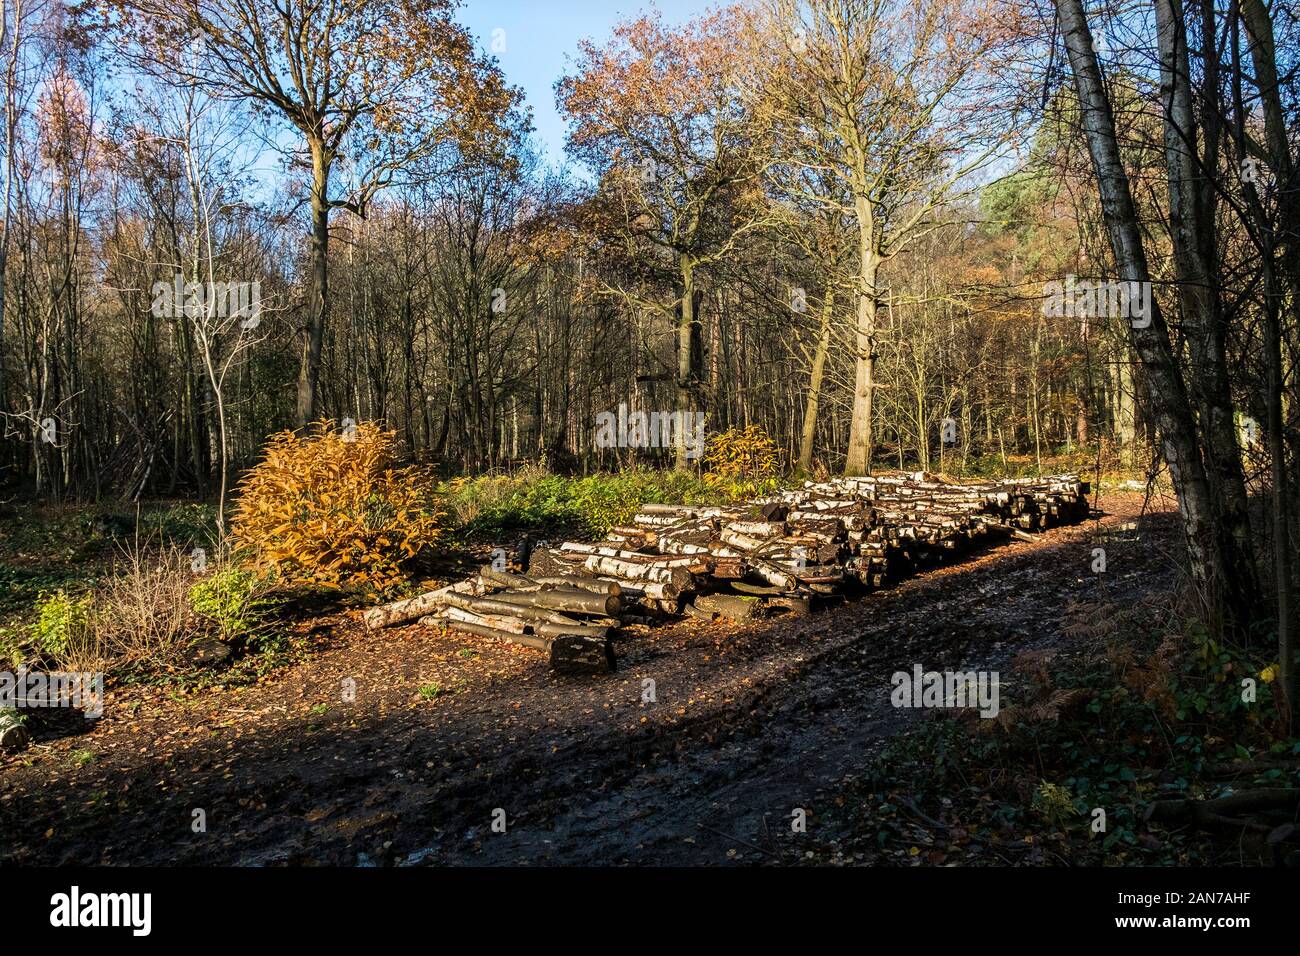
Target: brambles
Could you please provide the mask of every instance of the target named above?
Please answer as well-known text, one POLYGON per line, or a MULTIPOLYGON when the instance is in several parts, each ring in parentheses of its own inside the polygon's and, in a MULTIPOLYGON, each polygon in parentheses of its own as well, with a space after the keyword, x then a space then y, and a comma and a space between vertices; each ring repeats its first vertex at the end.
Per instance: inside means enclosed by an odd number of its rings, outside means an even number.
POLYGON ((753 425, 743 428, 731 428, 710 439, 704 458, 706 473, 703 480, 710 486, 722 490, 731 498, 747 498, 769 493, 777 488, 780 469, 780 451, 775 443, 760 426, 753 425))
POLYGON ((125 568, 94 591, 91 598, 93 642, 85 649, 90 658, 122 664, 160 667, 177 663, 198 634, 189 600, 189 589, 193 582, 189 556, 175 547, 154 554, 135 547, 125 554, 125 568))
POLYGON ((320 421, 306 438, 287 431, 271 436, 262 461, 243 480, 232 527, 233 542, 259 569, 274 570, 285 584, 316 584, 333 588, 348 586, 378 593, 390 592, 406 581, 408 562, 436 542, 440 534, 438 511, 434 508, 425 474, 416 467, 395 468, 399 447, 394 433, 371 421, 336 430, 332 421, 320 421))
POLYGON ((1221 796, 1246 791, 1282 792, 1298 783, 1296 760, 1300 742, 1280 729, 1278 704, 1263 677, 1259 653, 1206 639, 1200 622, 1181 613, 1172 594, 1156 592, 1124 606, 1105 601, 1072 604, 1064 610, 1075 646, 1069 650, 1027 651, 1016 656, 1007 686, 1008 700, 996 721, 935 720, 889 742, 867 777, 872 785, 857 790, 855 850, 872 843, 887 861, 892 847, 914 843, 917 821, 936 834, 962 834, 945 852, 962 863, 977 862, 995 852, 1006 862, 1056 860, 1089 865, 1270 862, 1286 855, 1289 836, 1280 830, 1274 843, 1251 839, 1247 831, 1265 821, 1264 834, 1274 825, 1263 806, 1253 822, 1246 813, 1231 825, 1199 830, 1175 814, 1203 804, 1217 809, 1221 796))
POLYGON ((38 661, 65 670, 90 672, 101 671, 112 665, 144 664, 160 668, 177 662, 187 646, 197 636, 186 594, 193 577, 188 568, 188 559, 174 549, 146 556, 135 549, 125 552, 125 569, 84 593, 75 595, 62 589, 40 597, 35 607, 34 623, 14 643, 10 657, 19 662, 38 661))

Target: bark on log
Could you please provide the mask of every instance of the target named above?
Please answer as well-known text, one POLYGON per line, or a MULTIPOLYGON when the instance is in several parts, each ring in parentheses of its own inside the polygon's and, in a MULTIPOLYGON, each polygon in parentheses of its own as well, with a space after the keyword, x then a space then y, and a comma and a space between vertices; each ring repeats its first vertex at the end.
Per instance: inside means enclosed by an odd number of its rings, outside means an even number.
POLYGON ((585 560, 586 556, 601 556, 631 563, 648 564, 663 567, 689 564, 696 559, 689 555, 673 555, 649 554, 622 549, 606 545, 565 542, 559 550, 561 559, 570 560, 585 560))
POLYGON ((713 613, 737 622, 747 622, 760 617, 764 609, 763 599, 748 596, 720 594, 698 596, 695 600, 694 607, 713 613))
POLYGON ((493 597, 497 601, 525 607, 548 609, 555 611, 612 617, 617 617, 622 605, 620 597, 577 588, 555 589, 525 593, 514 593, 506 592, 493 597))
POLYGON ((486 585, 504 588, 510 588, 518 590, 533 590, 540 589, 541 585, 531 578, 521 575, 497 571, 489 566, 483 566, 479 572, 480 580, 486 585))
POLYGON ((643 599, 655 601, 675 601, 680 594, 680 590, 670 583, 664 583, 648 581, 634 581, 620 580, 615 582, 620 585, 622 596, 628 599, 643 599))
POLYGON ((684 609, 687 614, 692 617, 707 623, 711 623, 715 622, 718 616, 715 612, 703 609, 696 604, 687 604, 684 609))
POLYGON ((622 590, 620 584, 615 581, 577 575, 557 575, 534 578, 537 582, 554 587, 577 589, 612 596, 619 596, 622 590))
POLYGON ((671 584, 679 592, 691 589, 693 585, 693 576, 690 571, 680 565, 664 566, 660 565, 635 563, 596 555, 592 555, 585 560, 584 567, 593 574, 616 577, 622 580, 655 582, 665 584, 671 584))
POLYGON ((751 558, 749 564, 751 571, 772 585, 785 590, 791 590, 796 587, 797 581, 793 574, 766 560, 759 558, 751 558))
POLYGON ((433 623, 438 624, 449 622, 472 623, 518 634, 525 634, 528 629, 528 622, 515 617, 485 614, 481 614, 454 606, 450 606, 442 609, 435 614, 420 619, 421 624, 433 623))
POLYGON ((498 639, 543 651, 546 655, 550 667, 558 673, 603 673, 613 671, 616 666, 616 658, 609 639, 587 634, 565 634, 549 637, 514 633, 496 628, 463 621, 446 621, 449 628, 485 637, 498 639))
POLYGON ((768 599, 769 605, 786 609, 794 616, 800 617, 807 616, 811 613, 811 601, 806 597, 791 595, 778 595, 768 599))
POLYGON ((590 636, 569 634, 549 638, 548 654, 550 667, 558 673, 577 674, 613 672, 616 668, 616 655, 609 640, 590 636))
POLYGON ((786 522, 731 521, 727 525, 727 530, 743 535, 762 538, 782 537, 786 535, 786 522))
POLYGON ((734 549, 746 554, 758 551, 768 544, 767 540, 739 532, 725 527, 718 535, 720 541, 734 549))
POLYGON ((415 597, 372 608, 366 611, 363 616, 364 622, 369 629, 381 628, 416 620, 431 613, 444 604, 442 597, 447 594, 469 595, 482 593, 482 588, 477 579, 472 578, 448 586, 424 593, 415 597))
POLYGON ((452 623, 470 623, 493 628, 515 634, 554 637, 565 635, 579 635, 605 639, 610 637, 611 628, 601 625, 588 625, 577 622, 567 622, 561 623, 479 614, 453 606, 445 608, 435 614, 420 619, 420 624, 428 626, 446 626, 452 623))
MULTIPOLYGON (((498 595, 480 598, 454 594, 441 595, 441 600, 444 604, 482 615, 494 615, 544 621, 559 624, 575 625, 579 622, 554 609, 529 603, 529 599, 534 598, 534 593, 504 592, 498 595)), ((534 592, 540 594, 546 592, 534 592)))

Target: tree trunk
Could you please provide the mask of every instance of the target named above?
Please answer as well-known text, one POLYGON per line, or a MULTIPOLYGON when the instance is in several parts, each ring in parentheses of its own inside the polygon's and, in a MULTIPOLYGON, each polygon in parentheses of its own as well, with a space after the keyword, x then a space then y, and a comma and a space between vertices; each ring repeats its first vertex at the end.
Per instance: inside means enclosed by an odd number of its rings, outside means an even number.
POLYGON ((880 260, 875 250, 870 202, 864 195, 859 195, 856 201, 859 224, 859 243, 860 267, 855 336, 855 382, 848 451, 845 466, 845 476, 870 474, 873 447, 872 424, 872 409, 874 388, 875 326, 878 292, 876 284, 880 260))
MULTIPOLYGON (((1291 196, 1280 201, 1282 230, 1291 230, 1292 235, 1279 238, 1261 202, 1255 183, 1242 183, 1261 258, 1261 277, 1263 285, 1266 377, 1265 404, 1272 490, 1273 559, 1276 582, 1276 619, 1280 673, 1279 686, 1282 710, 1289 733, 1300 720, 1300 680, 1297 674, 1291 597, 1293 548, 1291 538, 1290 489, 1285 433, 1284 386, 1286 375, 1283 358, 1281 309, 1284 297, 1275 262, 1292 277, 1292 309, 1297 309, 1296 296, 1300 294, 1300 270, 1296 269, 1295 219, 1296 191, 1290 179, 1291 164, 1284 137, 1277 136, 1279 118, 1267 119, 1274 107, 1266 106, 1266 129, 1271 151, 1282 154, 1273 161, 1287 173, 1286 186, 1281 192, 1291 196)), ((1246 162, 1244 118, 1245 114, 1238 24, 1234 18, 1231 31, 1232 88, 1238 161, 1246 162)), ((1271 27, 1266 18, 1260 22, 1261 11, 1247 0, 1251 13, 1243 17, 1254 46, 1264 47, 1253 54, 1258 78, 1260 70, 1275 81, 1271 27)), ((1268 104, 1272 98, 1261 89, 1262 98, 1268 104)))
POLYGON ((1155 0, 1169 200, 1169 216, 1178 286, 1178 298, 1192 362, 1192 388, 1200 407, 1210 499, 1216 503, 1224 559, 1234 572, 1225 576, 1226 594, 1235 622, 1244 628, 1260 602, 1243 471, 1227 375, 1224 339, 1225 320, 1220 299, 1217 273, 1213 266, 1214 238, 1213 196, 1203 202, 1198 185, 1205 178, 1194 153, 1197 138, 1190 83, 1190 67, 1181 0, 1155 0))
POLYGON ((800 474, 809 474, 811 470, 819 402, 823 381, 825 365, 829 351, 834 303, 834 290, 828 286, 823 299, 818 339, 811 370, 808 397, 802 424, 798 468, 800 474))
POLYGON ((328 194, 330 168, 324 145, 315 141, 311 145, 313 168, 313 181, 311 195, 311 223, 310 260, 312 277, 307 322, 303 335, 297 390, 296 424, 300 430, 318 417, 318 384, 324 331, 329 309, 328 282, 329 203, 328 194))
POLYGON ((680 415, 679 426, 674 437, 675 449, 675 468, 679 471, 689 470, 690 465, 687 441, 688 416, 693 415, 694 385, 697 366, 696 351, 699 336, 696 330, 696 299, 693 265, 687 256, 682 256, 680 264, 682 284, 682 296, 679 311, 676 395, 676 406, 680 415))
MULTIPOLYGON (((1214 504, 1199 451, 1193 415, 1182 374, 1174 359, 1165 321, 1153 297, 1149 318, 1141 327, 1129 321, 1129 337, 1138 356, 1183 520, 1192 578, 1205 597, 1210 626, 1220 626, 1225 612, 1222 554, 1219 547, 1214 504)), ((1112 251, 1122 280, 1150 289, 1150 273, 1127 174, 1121 162, 1112 109, 1103 84, 1091 34, 1081 0, 1055 0, 1067 50, 1112 251)))

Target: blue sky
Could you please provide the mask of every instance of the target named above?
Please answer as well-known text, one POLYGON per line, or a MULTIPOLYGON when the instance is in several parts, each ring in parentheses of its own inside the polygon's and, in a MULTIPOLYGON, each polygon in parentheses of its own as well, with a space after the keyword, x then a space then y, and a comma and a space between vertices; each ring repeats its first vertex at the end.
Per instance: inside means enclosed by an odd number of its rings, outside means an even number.
POLYGON ((583 39, 606 40, 615 22, 651 9, 658 9, 667 24, 681 23, 717 4, 703 0, 554 0, 469 0, 457 11, 457 19, 469 29, 484 50, 492 54, 494 40, 504 41, 504 50, 494 54, 509 83, 522 88, 531 108, 539 142, 549 163, 562 164, 565 128, 554 104, 554 83, 565 73, 583 39))

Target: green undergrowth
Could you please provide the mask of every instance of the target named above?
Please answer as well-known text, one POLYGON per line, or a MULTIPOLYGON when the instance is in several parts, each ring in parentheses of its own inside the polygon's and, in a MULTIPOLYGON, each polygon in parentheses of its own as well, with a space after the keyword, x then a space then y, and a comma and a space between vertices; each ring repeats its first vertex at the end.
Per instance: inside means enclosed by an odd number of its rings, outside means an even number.
POLYGON ((460 534, 467 537, 514 529, 573 528, 575 532, 595 537, 603 536, 612 526, 628 522, 642 505, 653 502, 672 504, 719 504, 730 500, 726 489, 711 487, 692 473, 639 469, 577 477, 560 476, 530 467, 508 474, 498 474, 448 480, 441 489, 447 513, 451 514, 460 534))
POLYGON ((1286 834, 1288 810, 1243 814, 1239 821, 1198 827, 1177 801, 1207 801, 1248 790, 1300 788, 1300 740, 1282 733, 1272 689, 1277 666, 1270 661, 1267 636, 1252 650, 1224 645, 1170 611, 1166 598, 1123 608, 1090 604, 1073 607, 1070 629, 1079 641, 1069 653, 1027 652, 1016 659, 1012 673, 1002 675, 1001 710, 995 719, 979 719, 971 711, 933 713, 887 745, 871 772, 848 787, 833 814, 850 835, 815 854, 819 862, 896 864, 1175 865, 1198 864, 1263 865, 1300 862, 1297 842, 1286 834), (1146 820, 1148 806, 1176 812, 1146 820))

